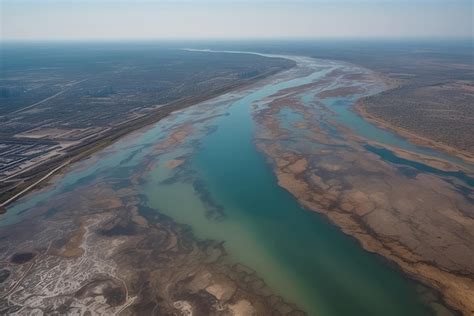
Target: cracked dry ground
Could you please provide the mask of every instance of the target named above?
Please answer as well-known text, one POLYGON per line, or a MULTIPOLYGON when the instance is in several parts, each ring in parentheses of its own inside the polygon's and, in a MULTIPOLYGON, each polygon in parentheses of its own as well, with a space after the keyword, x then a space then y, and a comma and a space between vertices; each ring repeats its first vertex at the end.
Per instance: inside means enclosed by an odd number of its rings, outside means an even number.
POLYGON ((113 190, 113 183, 100 182, 92 186, 84 186, 77 190, 56 196, 45 205, 34 208, 27 220, 2 229, 0 239, 1 258, 0 263, 0 314, 15 313, 25 315, 46 313, 51 314, 76 313, 80 314, 163 315, 212 315, 281 315, 303 315, 294 306, 273 295, 266 285, 250 269, 230 261, 221 244, 211 241, 196 241, 189 229, 154 211, 141 206, 137 193, 131 189, 113 190))
POLYGON ((304 207, 324 214, 347 234, 356 238, 366 250, 377 253, 395 263, 410 276, 439 291, 447 304, 467 315, 474 315, 474 208, 472 202, 472 193, 462 193, 452 184, 438 177, 420 172, 404 174, 395 166, 382 161, 375 155, 366 151, 358 138, 347 134, 347 129, 339 129, 339 138, 321 124, 327 120, 328 109, 321 103, 316 102, 308 106, 301 103, 296 91, 271 101, 272 105, 255 114, 260 129, 256 140, 257 146, 267 157, 274 169, 279 184, 295 196, 304 207), (289 109, 299 114, 299 119, 288 127, 284 115, 289 109))

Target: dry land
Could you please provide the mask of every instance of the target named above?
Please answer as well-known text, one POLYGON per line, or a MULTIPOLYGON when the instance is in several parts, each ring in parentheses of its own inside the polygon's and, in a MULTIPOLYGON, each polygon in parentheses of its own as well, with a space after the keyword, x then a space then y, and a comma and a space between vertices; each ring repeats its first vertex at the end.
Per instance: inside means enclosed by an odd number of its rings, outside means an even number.
MULTIPOLYGON (((275 98, 269 107, 262 110, 255 116, 260 126, 256 142, 261 151, 268 157, 280 185, 294 195, 306 208, 323 214, 347 234, 355 237, 366 250, 377 253, 397 264, 406 274, 441 292, 447 304, 467 315, 474 314, 474 237, 474 217, 472 187, 467 186, 464 194, 455 185, 436 176, 420 172, 405 173, 366 150, 360 137, 353 135, 351 131, 332 122, 343 138, 334 137, 324 125, 327 121, 324 116, 329 110, 320 102, 315 102, 312 108, 303 105, 297 95, 303 91, 296 89, 283 96, 275 98), (285 125, 283 112, 289 110, 299 114, 301 118, 289 130, 285 125), (319 144, 311 147, 304 144, 319 144)), ((348 89, 338 89, 342 93, 346 93, 348 89)), ((325 94, 334 95, 334 90, 325 94)), ((456 168, 448 164, 445 168, 456 168)))
POLYGON ((375 123, 379 126, 390 129, 416 143, 438 149, 460 157, 474 163, 474 81, 463 82, 456 81, 433 85, 417 87, 407 83, 400 87, 392 89, 371 97, 365 98, 359 102, 356 108, 359 114, 375 123))
POLYGON ((28 315, 37 313, 56 314, 73 314, 170 315, 252 315, 304 315, 295 306, 284 302, 282 298, 274 295, 261 279, 249 268, 232 262, 226 254, 222 244, 211 241, 197 241, 186 226, 176 224, 171 219, 143 206, 140 202, 138 193, 131 189, 115 190, 105 182, 91 187, 84 187, 68 194, 64 194, 48 203, 48 207, 40 207, 30 210, 30 217, 21 223, 4 228, 0 232, 2 253, 0 259, 0 313, 28 315))

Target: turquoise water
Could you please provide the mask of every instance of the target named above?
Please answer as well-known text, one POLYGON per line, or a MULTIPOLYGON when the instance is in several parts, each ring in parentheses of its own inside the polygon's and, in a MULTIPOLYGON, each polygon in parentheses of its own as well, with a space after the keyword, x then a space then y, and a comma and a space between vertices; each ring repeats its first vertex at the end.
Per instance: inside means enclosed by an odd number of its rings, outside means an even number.
MULTIPOLYGON (((160 122, 140 134, 122 140, 92 160, 80 163, 78 167, 56 181, 54 186, 23 199, 13 205, 1 220, 0 225, 6 225, 21 220, 35 204, 47 205, 50 198, 75 189, 81 185, 127 177, 153 162, 159 163, 142 178, 142 182, 135 187, 144 195, 147 205, 170 216, 177 222, 189 225, 197 238, 204 239, 209 238, 225 242, 224 246, 234 260, 248 266, 257 272, 275 293, 296 304, 311 315, 429 315, 433 313, 422 300, 415 284, 378 257, 362 250, 355 240, 345 235, 319 215, 301 208, 295 199, 278 185, 270 167, 254 145, 255 124, 252 118, 252 105, 281 90, 317 80, 339 65, 332 63, 314 67, 315 72, 304 77, 284 79, 242 92, 240 96, 223 97, 218 103, 208 102, 220 116, 202 123, 199 119, 210 115, 205 112, 199 114, 199 106, 184 111, 160 122), (194 119, 192 136, 181 146, 156 154, 152 146, 166 138, 175 126, 194 119), (164 165, 165 161, 185 156, 188 161, 183 169, 169 169, 164 165), (209 202, 220 207, 223 216, 209 216, 209 202), (199 189, 206 191, 212 201, 205 200, 199 189), (188 176, 180 177, 180 172, 184 172, 188 176), (199 179, 199 188, 194 181, 199 179)), ((287 113, 290 121, 298 118, 287 113)))
POLYGON ((274 291, 312 315, 427 315, 431 313, 422 303, 413 283, 405 279, 396 271, 388 267, 378 258, 363 251, 354 240, 346 236, 320 216, 302 209, 291 195, 279 187, 270 167, 254 145, 254 125, 251 115, 252 103, 270 95, 283 88, 306 83, 326 74, 327 70, 309 77, 266 86, 237 100, 229 107, 228 114, 211 123, 218 129, 201 139, 189 167, 198 174, 198 178, 203 180, 215 203, 224 207, 225 218, 216 221, 205 216, 205 209, 189 184, 181 183, 162 185, 162 179, 170 174, 163 168, 157 168, 145 189, 151 206, 191 226, 198 237, 225 241, 225 247, 236 260, 247 265, 256 271, 274 291))
POLYGON ((386 161, 399 165, 411 167, 417 171, 421 172, 428 173, 440 176, 445 177, 455 178, 461 181, 470 187, 474 187, 474 178, 469 176, 465 173, 461 171, 446 171, 442 170, 414 161, 402 158, 396 155, 391 151, 384 148, 377 147, 369 145, 366 145, 365 148, 369 151, 373 152, 386 161))
POLYGON ((337 121, 350 128, 360 135, 369 140, 399 148, 405 150, 441 159, 454 163, 463 167, 471 172, 474 171, 474 165, 465 162, 461 159, 433 149, 421 146, 418 146, 395 134, 389 131, 381 129, 367 122, 352 110, 351 107, 357 97, 352 98, 338 98, 340 99, 328 98, 324 102, 327 106, 336 113, 335 118, 337 121))

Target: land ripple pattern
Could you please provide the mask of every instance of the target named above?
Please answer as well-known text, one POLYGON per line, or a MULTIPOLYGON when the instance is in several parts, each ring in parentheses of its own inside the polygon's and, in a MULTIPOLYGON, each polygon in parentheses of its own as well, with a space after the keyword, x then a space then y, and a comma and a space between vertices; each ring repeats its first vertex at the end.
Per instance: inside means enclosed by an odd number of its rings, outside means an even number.
POLYGON ((130 135, 87 160, 70 167, 68 172, 55 178, 53 184, 14 203, 1 218, 1 262, 2 310, 26 314, 39 311, 74 312, 109 312, 129 314, 192 313, 199 315, 218 314, 357 315, 451 315, 445 303, 467 315, 472 311, 473 235, 472 186, 455 175, 470 177, 470 170, 449 157, 433 155, 421 147, 413 148, 395 136, 369 125, 349 109, 358 97, 382 91, 383 87, 376 75, 365 69, 343 63, 289 56, 297 66, 248 88, 238 90, 175 113, 152 126, 130 135), (421 168, 419 164, 426 164, 445 173, 421 168), (418 164, 406 163, 412 159, 418 164))

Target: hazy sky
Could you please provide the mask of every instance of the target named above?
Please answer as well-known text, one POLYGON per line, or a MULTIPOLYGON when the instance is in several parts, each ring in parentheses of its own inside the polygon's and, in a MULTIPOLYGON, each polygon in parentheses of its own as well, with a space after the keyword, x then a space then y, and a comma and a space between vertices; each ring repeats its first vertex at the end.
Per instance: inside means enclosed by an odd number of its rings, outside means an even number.
POLYGON ((106 39, 193 38, 274 38, 297 37, 302 38, 367 37, 473 37, 474 17, 473 0, 272 0, 140 0, 136 1, 126 0, 115 1, 109 0, 1 0, 1 35, 3 40, 24 39, 106 39))

